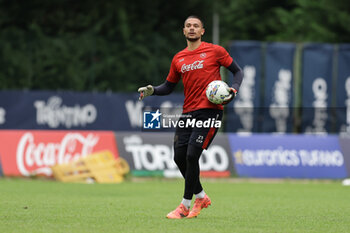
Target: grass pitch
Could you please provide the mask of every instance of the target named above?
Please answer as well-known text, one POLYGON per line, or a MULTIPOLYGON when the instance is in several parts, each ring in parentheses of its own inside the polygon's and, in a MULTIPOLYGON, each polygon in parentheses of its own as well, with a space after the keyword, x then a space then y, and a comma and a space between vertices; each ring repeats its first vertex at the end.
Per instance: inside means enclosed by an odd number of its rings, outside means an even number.
POLYGON ((241 179, 234 183, 224 179, 216 181, 204 180, 203 185, 206 191, 212 200, 212 204, 208 209, 204 209, 198 218, 192 219, 169 220, 165 218, 166 214, 178 205, 182 199, 183 187, 183 180, 146 180, 107 185, 101 184, 68 184, 42 180, 18 179, 2 178, 0 182, 0 232, 113 232, 199 232, 310 232, 350 232, 350 187, 341 186, 340 181, 283 181, 268 183, 241 179))

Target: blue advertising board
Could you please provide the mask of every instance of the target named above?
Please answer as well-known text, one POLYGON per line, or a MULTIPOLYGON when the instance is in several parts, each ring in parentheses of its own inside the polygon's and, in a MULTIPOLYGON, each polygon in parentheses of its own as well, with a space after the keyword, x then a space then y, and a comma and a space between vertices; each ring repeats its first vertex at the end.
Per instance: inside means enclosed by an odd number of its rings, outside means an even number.
POLYGON ((336 132, 338 132, 350 134, 350 64, 350 44, 339 44, 338 57, 337 83, 336 90, 336 108, 335 106, 336 114, 336 132))
POLYGON ((311 133, 329 133, 331 129, 331 113, 330 111, 332 95, 331 97, 332 84, 333 62, 333 58, 334 46, 330 44, 306 44, 303 49, 302 68, 302 121, 301 128, 302 132, 311 133))
POLYGON ((344 156, 345 161, 345 165, 348 175, 349 178, 350 176, 350 135, 348 134, 346 135, 339 136, 339 141, 342 152, 344 156))
POLYGON ((266 47, 265 71, 264 94, 265 92, 263 114, 264 118, 262 126, 262 132, 274 132, 283 133, 292 132, 293 126, 292 116, 293 114, 293 86, 294 80, 293 76, 294 56, 296 47, 294 43, 268 43, 266 47))
POLYGON ((328 135, 329 136, 306 135, 287 135, 255 134, 248 136, 242 136, 234 134, 229 134, 229 140, 231 148, 236 171, 240 177, 278 178, 318 178, 322 179, 326 178, 333 179, 343 178, 347 177, 347 173, 345 165, 345 160, 339 144, 338 136, 328 135))
MULTIPOLYGON (((238 94, 234 101, 227 105, 227 114, 226 131, 231 132, 257 132, 259 127, 258 120, 259 107, 261 107, 260 103, 261 75, 262 51, 261 42, 255 41, 235 41, 231 44, 229 52, 230 54, 243 70, 244 74, 244 78, 238 94)), ((231 85, 234 78, 230 71, 228 84, 231 85)))
MULTIPOLYGON (((167 177, 180 177, 182 176, 173 159, 174 157, 173 142, 174 134, 167 132, 161 132, 144 132, 140 133, 126 132, 116 132, 116 136, 119 154, 127 161, 134 176, 155 176, 159 175, 167 177)), ((225 134, 218 133, 207 150, 204 150, 200 158, 199 162, 201 169, 201 176, 208 177, 228 177, 235 174, 232 158, 230 152, 230 148, 227 135, 225 134)))
POLYGON ((181 111, 184 97, 183 94, 172 94, 168 96, 151 96, 146 98, 142 101, 138 101, 138 94, 114 93, 96 93, 80 92, 58 91, 0 91, 0 129, 59 129, 82 130, 89 130, 140 131, 143 123, 142 118, 144 110, 158 108, 164 112, 172 111, 174 108, 181 111))

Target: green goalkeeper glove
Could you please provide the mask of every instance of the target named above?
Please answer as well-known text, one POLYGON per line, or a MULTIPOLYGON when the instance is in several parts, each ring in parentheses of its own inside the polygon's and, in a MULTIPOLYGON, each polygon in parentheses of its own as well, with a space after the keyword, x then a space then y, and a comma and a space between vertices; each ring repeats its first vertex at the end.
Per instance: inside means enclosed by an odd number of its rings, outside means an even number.
POLYGON ((140 87, 138 90, 139 93, 140 91, 140 95, 139 100, 143 100, 144 98, 153 94, 154 93, 154 89, 152 85, 149 85, 145 87, 140 87))

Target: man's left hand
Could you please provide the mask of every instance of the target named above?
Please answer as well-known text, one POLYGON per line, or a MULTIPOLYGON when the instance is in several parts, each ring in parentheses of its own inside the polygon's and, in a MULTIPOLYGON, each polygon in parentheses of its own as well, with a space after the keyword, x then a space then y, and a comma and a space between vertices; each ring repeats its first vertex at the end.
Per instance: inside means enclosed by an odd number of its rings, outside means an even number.
POLYGON ((230 94, 227 98, 226 96, 223 103, 221 104, 226 105, 229 103, 235 98, 237 94, 237 90, 231 87, 228 87, 227 90, 230 94))

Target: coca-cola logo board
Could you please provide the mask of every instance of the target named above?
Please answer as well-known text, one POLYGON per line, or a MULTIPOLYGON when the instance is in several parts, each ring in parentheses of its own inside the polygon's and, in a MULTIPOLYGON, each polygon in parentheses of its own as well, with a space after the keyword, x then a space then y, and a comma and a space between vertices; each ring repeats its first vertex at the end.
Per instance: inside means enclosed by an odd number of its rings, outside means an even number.
POLYGON ((117 157, 119 157, 114 133, 107 131, 36 131, 4 130, 0 132, 0 159, 2 166, 4 175, 13 176, 20 176, 41 175, 52 176, 51 166, 64 163, 98 151, 109 150, 117 157))

